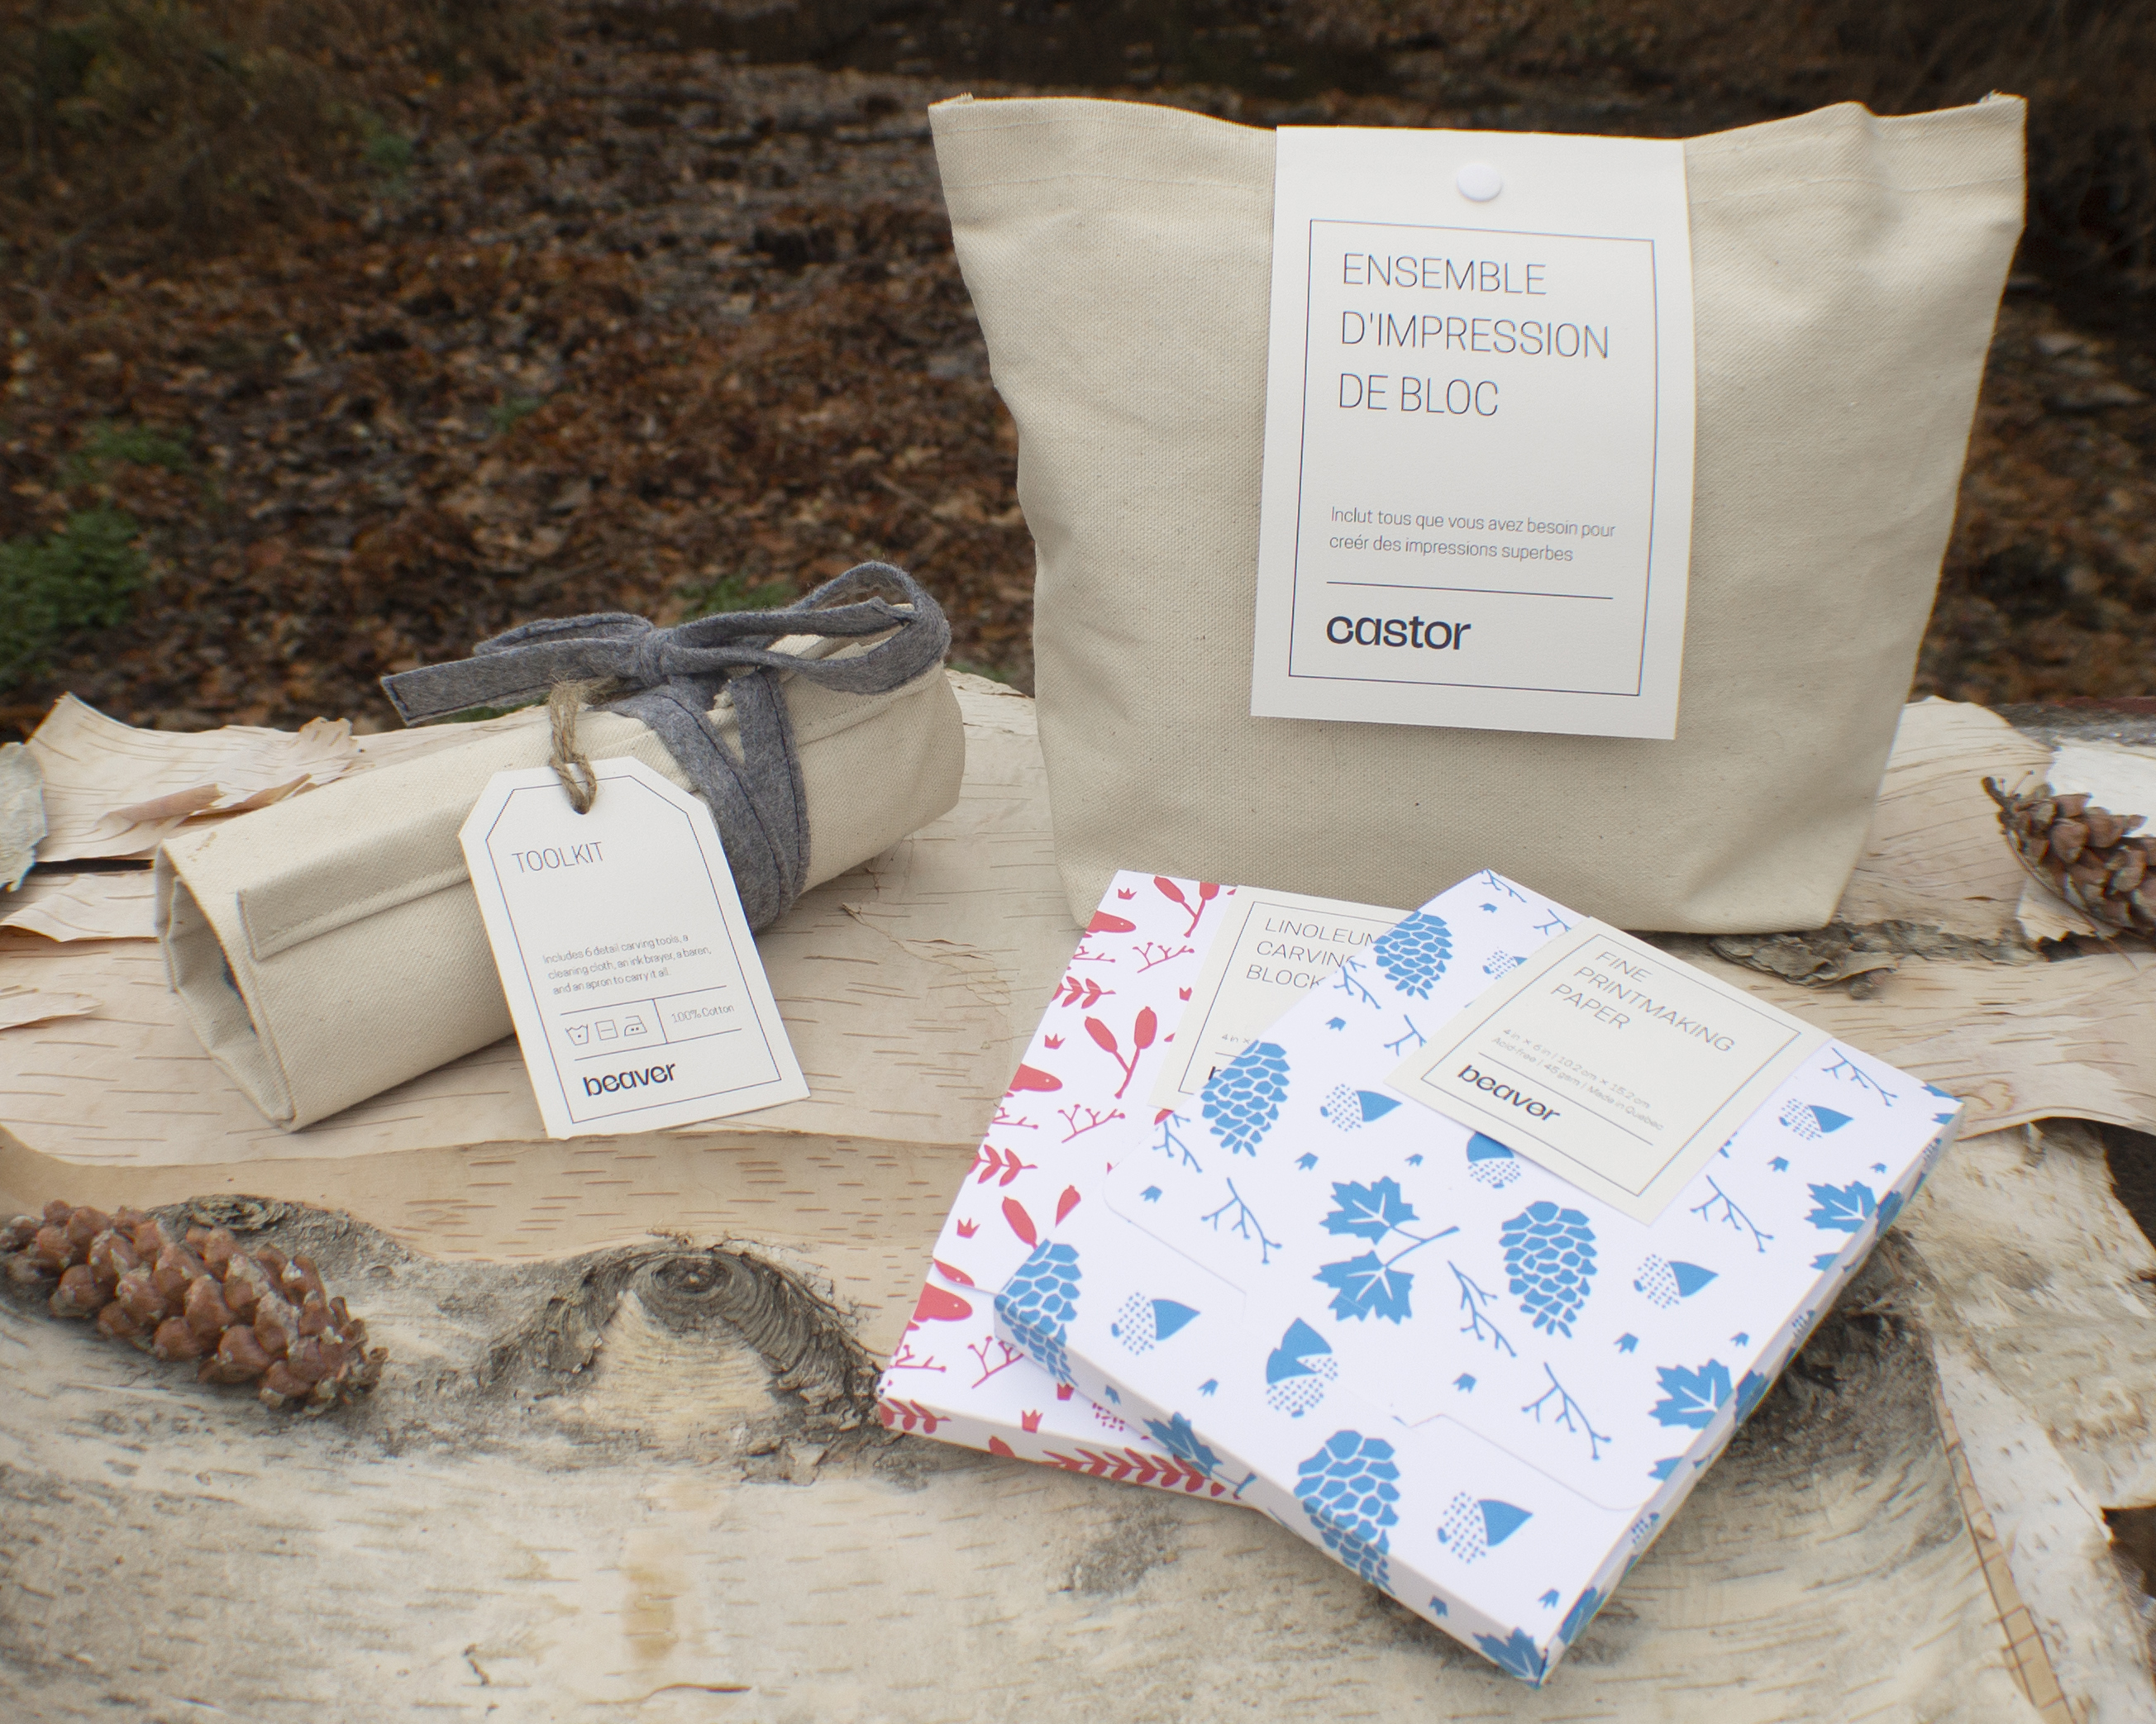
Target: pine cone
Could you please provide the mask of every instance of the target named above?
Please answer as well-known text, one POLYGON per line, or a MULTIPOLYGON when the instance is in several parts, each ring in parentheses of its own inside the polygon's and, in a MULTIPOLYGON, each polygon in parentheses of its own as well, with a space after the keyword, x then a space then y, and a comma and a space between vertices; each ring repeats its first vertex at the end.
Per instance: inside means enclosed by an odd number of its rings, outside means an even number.
POLYGON ((2084 795, 2054 796, 2048 783, 2017 796, 1989 777, 1983 784, 1999 807, 1999 824, 2024 868, 2100 927, 2156 934, 2156 875, 2148 870, 2156 859, 2156 837, 2132 835, 2145 817, 2139 814, 2114 814, 2107 808, 2092 808, 2084 795))
POLYGON ((0 1254, 11 1281, 27 1287, 54 1284, 49 1306, 55 1316, 91 1319, 106 1337, 125 1340, 165 1361, 197 1360, 200 1380, 225 1383, 259 1382, 260 1399, 275 1408, 295 1404, 316 1413, 375 1384, 388 1354, 382 1348, 367 1352, 364 1322, 351 1316, 343 1298, 329 1296, 313 1262, 264 1245, 249 1253, 227 1229, 192 1228, 177 1242, 162 1222, 136 1209, 122 1208, 111 1214, 55 1199, 39 1217, 20 1216, 0 1229, 0 1254))

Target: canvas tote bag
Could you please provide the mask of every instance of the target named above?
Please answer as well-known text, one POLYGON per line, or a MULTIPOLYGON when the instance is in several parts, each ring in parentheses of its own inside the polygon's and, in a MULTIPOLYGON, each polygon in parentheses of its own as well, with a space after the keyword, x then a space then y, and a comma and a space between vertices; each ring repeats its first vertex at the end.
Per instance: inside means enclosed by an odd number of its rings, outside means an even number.
POLYGON ((1994 97, 1960 110, 1887 119, 1847 104, 1686 144, 1695 284, 1697 399, 1695 513, 1677 737, 1645 741, 1250 717, 1250 708, 1268 328, 1274 147, 1271 134, 1168 108, 1077 98, 944 102, 930 111, 957 256, 985 334, 994 380, 1019 428, 1018 493, 1037 546, 1035 645, 1039 712, 1059 860, 1074 916, 1084 918, 1119 866, 1407 906, 1485 866, 1620 926, 1699 932, 1816 927, 1828 919, 1857 857, 1936 584, 1997 303, 2023 218, 2023 102, 1994 97))
MULTIPOLYGON (((547 765, 551 750, 547 711, 543 706, 488 726, 465 746, 365 772, 218 826, 168 839, 156 859, 157 922, 171 981, 205 1048, 270 1121, 289 1130, 316 1121, 511 1033, 513 1026, 457 834, 475 803, 495 772, 547 765)), ((865 861, 956 805, 964 771, 964 727, 940 662, 886 693, 861 696, 788 675, 780 685, 792 724, 811 832, 805 885, 815 885, 865 861)), ((579 716, 578 743, 591 760, 632 756, 686 788, 695 788, 656 732, 633 716, 593 710, 579 716)), ((721 745, 739 754, 739 721, 724 695, 710 717, 721 745)), ((858 648, 783 641, 809 655, 838 657, 858 648)))

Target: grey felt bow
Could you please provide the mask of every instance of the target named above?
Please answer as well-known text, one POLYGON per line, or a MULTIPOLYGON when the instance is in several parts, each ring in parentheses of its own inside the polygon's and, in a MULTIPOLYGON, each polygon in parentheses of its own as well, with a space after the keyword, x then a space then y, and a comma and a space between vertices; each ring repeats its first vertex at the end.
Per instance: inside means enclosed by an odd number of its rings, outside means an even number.
POLYGON ((557 682, 598 679, 628 684, 632 691, 603 707, 637 718, 653 730, 712 810, 750 926, 759 929, 778 918, 804 889, 810 829, 798 758, 778 675, 782 670, 844 692, 874 695, 901 686, 942 661, 950 639, 949 624, 932 597, 906 572, 885 563, 860 564, 782 609, 713 614, 664 629, 633 613, 599 613, 527 623, 477 644, 473 658, 383 677, 382 685, 406 723, 482 706, 509 706, 545 695, 557 682), (772 642, 789 634, 855 639, 888 633, 891 637, 858 655, 816 660, 770 650, 772 642), (742 750, 737 760, 706 717, 721 690, 731 690, 742 750))

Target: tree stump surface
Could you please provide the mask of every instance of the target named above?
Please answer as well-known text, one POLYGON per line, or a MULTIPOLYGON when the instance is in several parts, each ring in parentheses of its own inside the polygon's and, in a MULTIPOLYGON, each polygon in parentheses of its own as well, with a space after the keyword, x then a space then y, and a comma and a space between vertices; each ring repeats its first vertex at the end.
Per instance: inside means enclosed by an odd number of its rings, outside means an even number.
POLYGON ((0 1707, 23 1719, 583 1718, 1212 1719, 2128 1719, 2156 1715, 2137 1592, 2109 1552, 2102 1509, 2156 1501, 2156 1254, 2112 1195, 2095 1135, 2066 1115, 2156 1130, 2156 967, 2142 954, 2003 963, 2021 885, 1974 780, 2040 763, 2044 752, 1974 708, 1910 708, 1844 919, 1900 931, 1899 967, 1870 1000, 1805 987, 1675 942, 1758 993, 1971 1100, 1971 1129, 1747 1427, 1541 1691, 1505 1677, 1271 1522, 1237 1506, 1131 1488, 888 1433, 875 1419, 873 1374, 903 1331, 936 1232, 1075 935, 1058 882, 1029 701, 963 679, 970 756, 959 809, 871 864, 818 890, 760 943, 815 1094, 808 1103, 672 1133, 546 1141, 512 1043, 481 1051, 305 1132, 279 1134, 251 1113, 179 1024, 151 945, 0 931, 0 983, 94 997, 100 1011, 0 1032, 0 1204, 33 1208, 52 1197, 200 1213, 315 1257, 391 1357, 372 1395, 311 1420, 279 1413, 57 1318, 20 1288, 2 1294, 0 1707))

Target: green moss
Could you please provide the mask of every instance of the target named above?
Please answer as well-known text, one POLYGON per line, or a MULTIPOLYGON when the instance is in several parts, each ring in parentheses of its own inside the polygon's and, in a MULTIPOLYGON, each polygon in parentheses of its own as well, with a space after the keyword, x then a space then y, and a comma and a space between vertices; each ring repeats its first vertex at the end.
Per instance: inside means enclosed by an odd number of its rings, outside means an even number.
POLYGON ((64 636, 78 629, 113 627, 125 620, 147 571, 148 559, 136 543, 141 530, 133 518, 121 510, 101 506, 71 514, 59 529, 43 538, 23 537, 0 543, 0 688, 9 687, 40 669, 52 649, 64 636))

